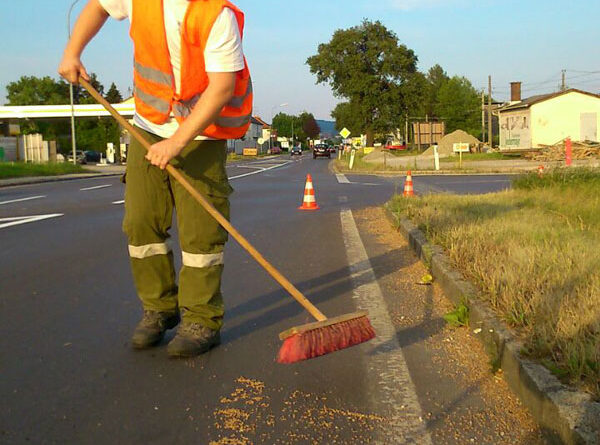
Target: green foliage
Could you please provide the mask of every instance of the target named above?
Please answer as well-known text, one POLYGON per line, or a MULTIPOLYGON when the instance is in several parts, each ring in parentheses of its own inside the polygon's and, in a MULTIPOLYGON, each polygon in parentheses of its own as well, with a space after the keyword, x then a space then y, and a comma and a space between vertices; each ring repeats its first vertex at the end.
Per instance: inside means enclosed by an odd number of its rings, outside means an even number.
POLYGON ((86 171, 79 165, 75 165, 68 163, 55 164, 51 163, 41 164, 35 164, 20 162, 13 162, 9 163, 0 163, 0 179, 5 179, 18 177, 41 176, 51 176, 75 173, 81 173, 86 171))
POLYGON ((57 81, 48 76, 40 78, 33 76, 22 76, 19 80, 8 84, 6 88, 7 92, 7 105, 15 106, 34 105, 53 105, 69 103, 69 88, 67 83, 63 81, 57 81))
POLYGON ((112 104, 119 103, 123 101, 123 98, 117 87, 114 82, 112 83, 111 83, 110 87, 105 97, 107 101, 112 104))
POLYGON ((454 311, 450 312, 443 317, 448 324, 453 327, 457 327, 468 326, 469 322, 469 309, 463 302, 456 307, 454 311))
POLYGON ((427 88, 425 100, 424 112, 431 118, 436 118, 440 117, 436 114, 439 110, 438 103, 438 94, 441 89, 450 79, 447 74, 439 64, 437 64, 430 68, 427 74, 427 88))
MULTIPOLYGON (((362 132, 367 134, 367 144, 372 144, 374 133, 384 133, 396 128, 408 111, 420 102, 422 94, 419 84, 425 79, 417 70, 417 57, 414 52, 399 42, 398 37, 380 22, 364 20, 361 25, 344 30, 337 30, 328 44, 320 44, 317 54, 306 59, 311 71, 317 76, 317 83, 330 83, 335 96, 347 99, 356 118, 353 122, 348 122, 352 127, 358 126, 357 134, 362 132)), ((339 121, 338 125, 344 126, 345 122, 339 121)))
POLYGON ((536 173, 531 173, 518 177, 513 180, 513 188, 518 189, 527 190, 557 186, 564 187, 579 185, 583 185, 600 189, 600 174, 596 169, 582 168, 561 168, 548 171, 544 173, 541 177, 536 173))
POLYGON ((475 136, 480 136, 481 130, 481 115, 480 96, 469 80, 464 77, 454 76, 442 85, 437 94, 437 102, 435 108, 435 115, 441 117, 446 123, 446 131, 448 133, 461 129, 475 136))
MULTIPOLYGON (((57 105, 70 103, 69 84, 62 80, 56 80, 49 77, 22 76, 18 81, 9 83, 7 87, 7 99, 9 105, 57 105)), ((76 123, 77 148, 81 150, 93 150, 105 152, 107 142, 119 143, 120 133, 119 126, 111 118, 91 119, 85 119, 77 118, 76 123)), ((70 124, 67 119, 50 121, 32 120, 22 122, 21 131, 25 134, 38 133, 42 134, 45 140, 57 140, 59 151, 65 153, 71 151, 70 124)), ((81 87, 75 86, 73 92, 74 104, 96 104, 95 100, 81 87)), ((111 102, 121 102, 122 98, 114 82, 105 97, 111 102)), ((98 79, 96 74, 92 73, 90 77, 91 83, 100 93, 104 95, 104 87, 98 79)))

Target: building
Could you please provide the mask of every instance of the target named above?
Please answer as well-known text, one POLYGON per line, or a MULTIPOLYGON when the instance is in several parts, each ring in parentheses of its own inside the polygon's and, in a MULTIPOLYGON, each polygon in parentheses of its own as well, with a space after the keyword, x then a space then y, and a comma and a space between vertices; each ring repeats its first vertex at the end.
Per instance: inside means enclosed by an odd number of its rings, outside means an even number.
POLYGON ((555 93, 533 96, 521 101, 521 82, 513 82, 511 86, 511 102, 498 110, 500 122, 500 149, 507 150, 538 148, 544 145, 553 145, 569 137, 575 141, 599 141, 598 132, 600 114, 600 96, 592 93, 576 89, 569 89, 555 93))

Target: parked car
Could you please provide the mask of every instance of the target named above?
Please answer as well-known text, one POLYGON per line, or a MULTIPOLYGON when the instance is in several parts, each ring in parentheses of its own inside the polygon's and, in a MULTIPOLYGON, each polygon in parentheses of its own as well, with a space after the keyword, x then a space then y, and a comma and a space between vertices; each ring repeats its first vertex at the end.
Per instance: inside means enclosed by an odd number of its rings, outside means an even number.
MULTIPOLYGON (((85 153, 82 151, 77 150, 76 153, 76 163, 79 164, 85 164, 87 163, 85 153)), ((67 162, 72 163, 73 163, 73 156, 72 151, 68 153, 67 162)))
POLYGON ((280 154, 282 153, 282 149, 280 147, 274 146, 270 149, 270 154, 280 154))
POLYGON ((290 153, 291 156, 298 155, 302 156, 302 149, 300 146, 296 146, 291 148, 290 153))
POLYGON ((101 160, 101 154, 98 152, 91 150, 87 150, 89 151, 84 151, 85 159, 86 157, 86 162, 100 162, 101 160))
POLYGON ((315 159, 320 156, 323 157, 327 156, 325 157, 331 158, 331 153, 327 145, 323 144, 318 144, 314 146, 313 151, 313 158, 315 159))
POLYGON ((389 150, 405 150, 407 149, 407 145, 405 144, 394 143, 390 141, 388 141, 384 147, 384 149, 389 150))
POLYGON ((336 146, 332 145, 328 147, 330 148, 329 149, 330 153, 335 154, 336 152, 336 146))

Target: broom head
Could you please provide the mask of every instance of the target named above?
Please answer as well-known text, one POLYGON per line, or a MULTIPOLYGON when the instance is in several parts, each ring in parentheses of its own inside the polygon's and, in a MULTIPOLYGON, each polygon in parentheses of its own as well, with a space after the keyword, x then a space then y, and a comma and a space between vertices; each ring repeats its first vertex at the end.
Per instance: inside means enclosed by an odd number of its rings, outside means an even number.
POLYGON ((365 342, 375 337, 375 332, 368 318, 368 312, 362 311, 328 319, 324 321, 307 324, 292 328, 280 334, 280 339, 284 341, 278 356, 278 363, 288 364, 313 358, 365 342))

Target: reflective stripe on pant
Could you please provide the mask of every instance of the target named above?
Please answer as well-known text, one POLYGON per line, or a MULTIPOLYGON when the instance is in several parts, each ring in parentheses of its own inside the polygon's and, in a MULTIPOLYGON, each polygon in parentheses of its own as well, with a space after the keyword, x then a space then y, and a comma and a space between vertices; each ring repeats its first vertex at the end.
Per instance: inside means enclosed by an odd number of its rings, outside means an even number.
MULTIPOLYGON (((220 287, 223 268, 223 248, 228 235, 213 218, 198 204, 180 184, 170 178, 168 174, 151 165, 144 159, 145 149, 133 140, 128 152, 126 182, 124 230, 128 237, 132 271, 138 295, 145 309, 166 312, 180 311, 184 320, 201 323, 213 329, 221 329, 224 309, 220 287), (179 275, 179 287, 176 283, 172 253, 167 242, 173 214, 175 206, 183 266, 179 275)), ((172 163, 183 172, 192 185, 202 192, 225 217, 229 219, 229 204, 228 197, 232 190, 228 182, 225 169, 226 150, 224 141, 194 141, 188 145, 172 163)), ((162 140, 156 136, 142 132, 152 143, 162 140)))

